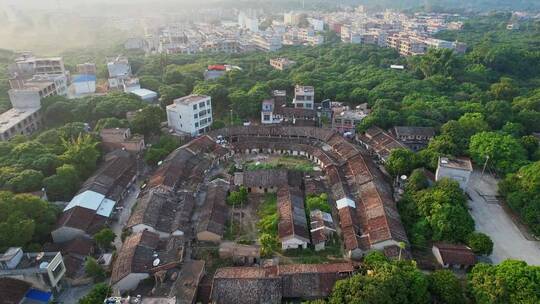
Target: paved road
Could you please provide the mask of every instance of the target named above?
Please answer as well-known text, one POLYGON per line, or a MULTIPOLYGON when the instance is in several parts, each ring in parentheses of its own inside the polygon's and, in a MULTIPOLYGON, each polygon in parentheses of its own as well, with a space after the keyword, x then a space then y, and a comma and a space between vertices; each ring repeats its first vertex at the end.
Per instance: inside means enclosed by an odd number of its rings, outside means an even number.
POLYGON ((471 176, 469 183, 467 192, 472 199, 468 204, 471 209, 471 213, 475 221, 477 230, 490 236, 494 243, 494 250, 490 257, 493 263, 497 264, 507 259, 516 259, 523 260, 532 265, 540 265, 540 242, 527 240, 508 214, 505 211, 495 197, 497 193, 497 180, 488 175, 481 176, 481 171, 475 170, 471 176))
POLYGON ((90 292, 94 285, 95 284, 88 284, 90 285, 85 285, 74 287, 67 288, 59 295, 58 300, 57 298, 58 303, 65 304, 77 304, 79 300, 90 292))
POLYGON ((140 190, 138 183, 135 183, 130 190, 129 194, 125 197, 123 204, 123 208, 119 215, 118 220, 113 223, 111 228, 116 235, 117 236, 114 242, 115 247, 119 250, 122 244, 121 240, 121 236, 123 228, 127 223, 131 214, 132 209, 137 200, 140 190))

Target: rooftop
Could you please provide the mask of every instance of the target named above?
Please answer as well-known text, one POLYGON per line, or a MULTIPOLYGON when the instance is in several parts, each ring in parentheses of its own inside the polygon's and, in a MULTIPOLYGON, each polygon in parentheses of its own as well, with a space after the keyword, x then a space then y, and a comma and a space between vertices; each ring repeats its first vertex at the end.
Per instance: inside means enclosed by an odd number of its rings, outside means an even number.
POLYGON ((467 158, 464 157, 451 159, 451 158, 444 157, 440 157, 439 160, 439 167, 449 168, 454 169, 469 171, 473 171, 471 160, 467 158))
POLYGON ((10 129, 16 125, 20 122, 26 119, 32 115, 40 110, 39 108, 19 109, 15 109, 13 108, 1 114, 0 115, 0 134, 10 129))
POLYGON ((95 82, 97 78, 96 77, 95 75, 85 74, 80 74, 78 75, 74 75, 73 78, 72 82, 74 83, 85 82, 95 82))
POLYGON ((174 104, 180 104, 189 105, 198 102, 204 101, 211 97, 204 95, 199 95, 193 94, 191 95, 185 96, 174 100, 174 104))
POLYGON ((296 85, 295 88, 295 93, 298 94, 314 93, 314 87, 312 86, 306 86, 296 85))

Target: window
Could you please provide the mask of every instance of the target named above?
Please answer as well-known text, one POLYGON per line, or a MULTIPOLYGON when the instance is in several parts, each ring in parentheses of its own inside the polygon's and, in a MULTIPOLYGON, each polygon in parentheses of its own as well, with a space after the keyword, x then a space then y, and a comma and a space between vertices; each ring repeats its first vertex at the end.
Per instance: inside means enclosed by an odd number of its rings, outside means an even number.
POLYGON ((197 104, 194 104, 193 106, 193 110, 197 110, 197 104))
POLYGON ((205 102, 201 102, 200 104, 199 102, 199 107, 201 108, 205 107, 205 102))
POLYGON ((64 269, 64 267, 63 263, 59 263, 52 271, 53 276, 55 280, 58 279, 58 278, 60 274, 64 269))
POLYGON ((307 108, 312 108, 312 104, 308 103, 306 103, 305 106, 307 108))
POLYGON ((264 115, 263 120, 265 121, 269 121, 270 119, 270 115, 264 115))
POLYGON ((194 114, 194 118, 197 119, 198 118, 198 114, 194 114))
POLYGON ((199 127, 199 123, 197 122, 195 122, 195 127, 199 127))
POLYGON ((206 103, 207 106, 210 106, 210 100, 207 100, 206 103))

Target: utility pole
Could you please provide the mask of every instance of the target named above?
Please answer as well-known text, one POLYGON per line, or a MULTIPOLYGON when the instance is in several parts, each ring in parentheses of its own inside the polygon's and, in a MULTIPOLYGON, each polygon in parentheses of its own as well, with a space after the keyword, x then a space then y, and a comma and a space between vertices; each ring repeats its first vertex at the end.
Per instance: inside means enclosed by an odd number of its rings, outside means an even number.
POLYGON ((481 176, 483 177, 485 170, 487 166, 488 162, 490 158, 488 154, 486 157, 486 160, 484 164, 481 176))

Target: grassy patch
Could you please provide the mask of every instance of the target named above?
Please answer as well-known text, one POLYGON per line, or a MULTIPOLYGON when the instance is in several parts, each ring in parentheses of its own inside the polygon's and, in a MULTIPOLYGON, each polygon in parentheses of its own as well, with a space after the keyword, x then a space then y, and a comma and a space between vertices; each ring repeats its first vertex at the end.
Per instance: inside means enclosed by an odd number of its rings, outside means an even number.
POLYGON ((267 162, 261 163, 249 162, 245 164, 245 170, 252 171, 256 170, 271 169, 285 169, 306 172, 313 172, 314 168, 313 164, 307 159, 303 157, 293 156, 281 156, 283 157, 269 159, 267 162))
POLYGON ((312 248, 302 249, 290 249, 283 252, 284 256, 296 263, 309 264, 314 264, 335 261, 343 258, 343 254, 339 237, 335 236, 327 242, 325 249, 320 251, 316 251, 312 248))

